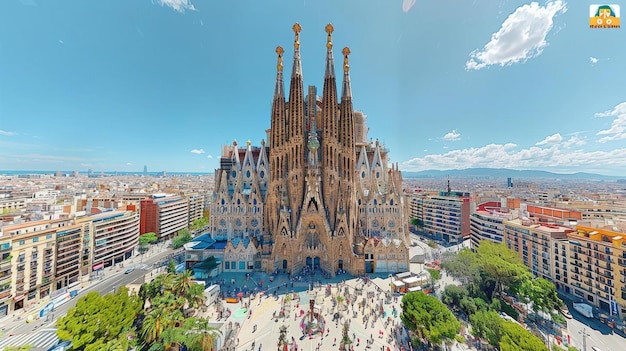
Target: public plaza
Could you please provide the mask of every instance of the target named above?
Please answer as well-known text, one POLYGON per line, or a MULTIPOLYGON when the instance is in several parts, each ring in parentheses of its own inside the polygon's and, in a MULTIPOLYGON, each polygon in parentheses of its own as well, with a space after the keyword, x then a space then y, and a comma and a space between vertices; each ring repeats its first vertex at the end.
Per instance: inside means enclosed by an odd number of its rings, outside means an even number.
MULTIPOLYGON (((346 350, 372 350, 393 351, 410 350, 409 337, 400 319, 402 295, 392 293, 391 287, 392 277, 389 273, 356 277, 342 272, 332 277, 321 270, 305 270, 293 276, 283 273, 268 275, 264 273, 241 274, 223 273, 212 282, 220 285, 223 299, 208 308, 207 315, 215 327, 220 327, 220 332, 224 339, 218 343, 219 351, 285 350, 292 351, 339 350, 345 324, 348 323, 348 337, 352 343, 346 345, 346 350), (278 348, 282 326, 286 328, 285 339, 288 345, 278 348), (236 303, 226 303, 227 297, 238 297, 236 303)), ((411 256, 424 254, 429 249, 422 243, 410 248, 411 256)), ((424 264, 410 263, 410 271, 416 275, 424 271, 424 264)), ((469 346, 455 343, 452 350, 469 350, 469 346)), ((450 277, 444 276, 441 285, 452 283, 450 277)))
POLYGON ((289 284, 280 288, 275 285, 270 285, 269 289, 245 294, 241 293, 237 303, 227 303, 226 299, 218 300, 217 304, 210 307, 208 313, 212 323, 225 323, 226 339, 220 350, 228 351, 251 350, 277 350, 282 326, 286 327, 285 340, 288 344, 280 350, 338 350, 343 336, 344 324, 348 325, 348 337, 352 343, 347 344, 346 350, 409 350, 407 334, 402 326, 399 316, 401 296, 394 296, 390 289, 391 278, 375 278, 361 277, 336 282, 316 281, 310 284, 311 288, 300 292, 292 291, 289 284))

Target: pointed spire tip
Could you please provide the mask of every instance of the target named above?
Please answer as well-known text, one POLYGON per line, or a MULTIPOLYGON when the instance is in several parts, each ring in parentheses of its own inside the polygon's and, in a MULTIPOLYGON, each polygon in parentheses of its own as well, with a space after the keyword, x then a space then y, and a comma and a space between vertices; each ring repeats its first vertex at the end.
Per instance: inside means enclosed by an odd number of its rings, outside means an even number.
POLYGON ((345 72, 348 72, 349 68, 348 57, 350 53, 350 51, 349 47, 344 47, 344 48, 342 51, 342 52, 344 56, 344 63, 343 67, 345 72))
POLYGON ((277 53, 278 57, 277 69, 278 71, 282 71, 283 69, 283 61, 282 56, 284 52, 284 50, 281 46, 277 46, 276 50, 274 51, 277 53))

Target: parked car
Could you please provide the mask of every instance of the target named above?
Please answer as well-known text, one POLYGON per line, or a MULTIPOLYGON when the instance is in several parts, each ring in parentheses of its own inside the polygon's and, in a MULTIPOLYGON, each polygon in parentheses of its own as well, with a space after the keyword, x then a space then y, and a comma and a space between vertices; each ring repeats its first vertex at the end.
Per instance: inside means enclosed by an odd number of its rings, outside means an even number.
POLYGON ((569 319, 571 319, 573 318, 571 314, 570 313, 567 308, 562 308, 561 310, 560 308, 560 312, 565 318, 569 319))
POLYGON ((128 274, 134 271, 135 268, 133 267, 129 267, 131 268, 126 269, 124 273, 124 274, 128 274))

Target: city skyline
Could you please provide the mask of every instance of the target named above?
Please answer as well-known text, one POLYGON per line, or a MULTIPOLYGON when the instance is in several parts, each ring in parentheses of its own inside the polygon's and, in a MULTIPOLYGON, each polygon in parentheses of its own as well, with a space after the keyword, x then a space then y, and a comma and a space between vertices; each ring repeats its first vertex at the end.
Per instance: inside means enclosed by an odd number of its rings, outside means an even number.
POLYGON ((324 73, 325 24, 332 22, 335 59, 340 58, 343 46, 351 47, 350 66, 354 107, 366 114, 372 140, 380 139, 391 151, 391 160, 404 171, 441 170, 481 167, 545 170, 558 173, 587 172, 608 175, 626 174, 626 98, 621 87, 626 75, 619 62, 626 60, 623 29, 589 29, 589 2, 468 1, 452 6, 433 1, 293 1, 244 2, 177 0, 91 2, 16 0, 0 4, 0 170, 79 170, 141 172, 145 164, 152 171, 212 173, 219 166, 220 146, 249 141, 259 146, 270 123, 270 109, 276 73, 276 46, 285 47, 285 72, 290 75, 293 55, 293 22, 300 22, 302 29, 300 40, 305 85, 316 85, 320 92, 324 73))

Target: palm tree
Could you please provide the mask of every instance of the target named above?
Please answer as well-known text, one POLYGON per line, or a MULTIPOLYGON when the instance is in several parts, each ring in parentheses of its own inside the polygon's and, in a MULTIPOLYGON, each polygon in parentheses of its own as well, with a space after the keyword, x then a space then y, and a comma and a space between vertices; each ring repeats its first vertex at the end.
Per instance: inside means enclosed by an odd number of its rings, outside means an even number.
POLYGON ((155 307, 150 313, 146 315, 142 323, 141 330, 141 336, 144 342, 148 345, 153 343, 159 340, 160 336, 164 329, 163 322, 164 314, 167 312, 161 307, 155 307))
POLYGON ((186 299, 189 307, 194 308, 199 308, 206 309, 204 291, 204 286, 199 284, 195 284, 190 287, 187 293, 186 299))
POLYGON ((182 296, 186 296, 188 292, 195 283, 193 281, 194 279, 193 272, 187 269, 184 273, 178 274, 174 277, 172 287, 172 291, 175 295, 182 296))

